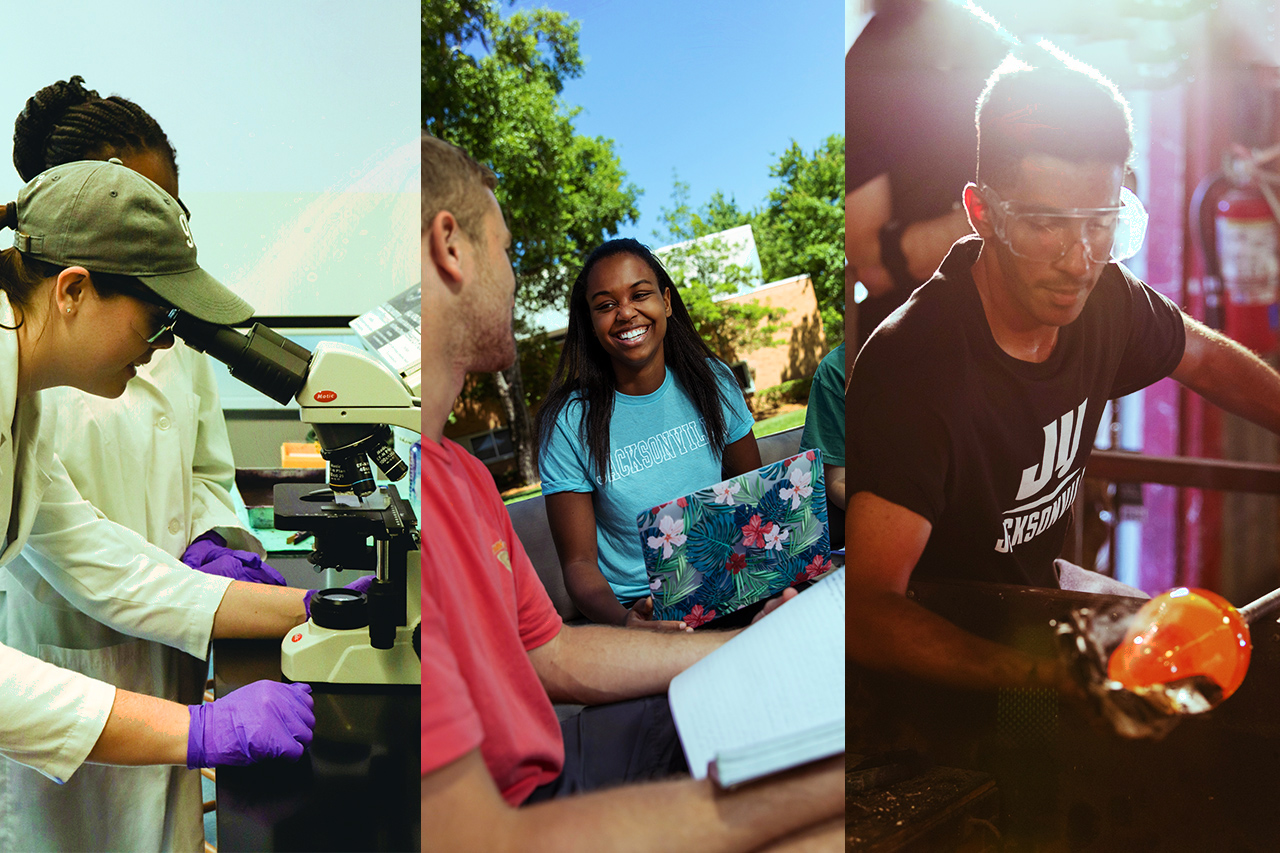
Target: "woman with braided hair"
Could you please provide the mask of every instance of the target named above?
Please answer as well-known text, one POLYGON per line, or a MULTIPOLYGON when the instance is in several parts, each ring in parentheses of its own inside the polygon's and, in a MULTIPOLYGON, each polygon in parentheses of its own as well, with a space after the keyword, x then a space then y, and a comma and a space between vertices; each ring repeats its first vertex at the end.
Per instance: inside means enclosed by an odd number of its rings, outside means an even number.
MULTIPOLYGON (((262 562, 263 547, 238 521, 231 496, 235 470, 213 371, 207 357, 168 337, 172 347, 154 351, 114 400, 68 385, 42 390, 43 433, 81 496, 100 512, 198 571, 248 582, 283 584, 283 577, 262 562)), ((21 840, 24 849, 199 850, 204 840, 199 773, 179 767, 125 768, 89 765, 61 786, 29 768, 0 761, 0 849, 7 836, 21 840)), ((51 567, 25 552, 0 579, 7 616, 7 635, 0 638, 12 648, 106 682, 183 704, 199 703, 208 669, 204 661, 164 642, 138 638, 139 629, 127 623, 110 626, 48 588, 51 567)), ((161 126, 136 103, 115 95, 103 99, 76 76, 41 89, 28 101, 15 123, 13 162, 24 180, 31 181, 52 167, 76 161, 116 159, 173 198, 185 219, 187 212, 179 200, 176 155, 161 126)))
POLYGON ((33 95, 15 121, 13 162, 24 183, 52 166, 77 160, 118 158, 172 194, 177 186, 176 153, 160 125, 137 104, 117 95, 101 98, 98 92, 85 88, 83 78, 78 75, 43 88, 33 95))

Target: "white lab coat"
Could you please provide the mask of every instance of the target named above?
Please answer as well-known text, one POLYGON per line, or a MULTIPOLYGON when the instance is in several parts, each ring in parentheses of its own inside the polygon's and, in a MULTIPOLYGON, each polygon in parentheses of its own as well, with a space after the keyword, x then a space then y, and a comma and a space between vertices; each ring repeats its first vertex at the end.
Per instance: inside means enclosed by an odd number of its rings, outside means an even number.
MULTIPOLYGON (((0 331, 0 424, 12 424, 10 432, 0 432, 0 518, 9 534, 0 562, 5 565, 6 642, 48 662, 98 675, 106 684, 60 670, 60 702, 50 705, 39 695, 0 690, 0 738, 9 729, 21 733, 18 743, 0 739, 0 752, 23 761, 51 777, 67 780, 98 738, 115 694, 109 684, 146 693, 155 685, 180 685, 191 667, 174 654, 153 655, 143 647, 160 643, 202 659, 207 653, 214 615, 231 580, 196 572, 133 532, 104 518, 78 492, 54 450, 52 438, 64 428, 42 429, 39 400, 16 401, 17 343, 14 334, 0 331), (21 717, 60 727, 74 751, 33 725, 16 723, 21 717), (68 753, 58 765, 51 758, 61 750, 68 753), (154 641, 145 645, 117 631, 154 641)), ((11 762, 2 762, 0 772, 0 849, 146 849, 110 839, 109 830, 131 834, 136 829, 157 839, 149 849, 198 849, 202 835, 179 837, 165 821, 172 768, 126 768, 82 767, 63 789, 11 762), (74 797, 42 815, 35 832, 33 804, 25 800, 33 782, 46 791, 70 791, 84 776, 89 797, 74 797), (98 770, 127 774, 107 783, 98 770), (111 811, 111 798, 125 811, 111 811), (151 777, 162 781, 130 782, 151 777)), ((124 464, 109 490, 150 494, 138 463, 125 460, 122 448, 103 446, 92 457, 124 464)), ((48 665, 9 651, 2 657, 0 678, 24 684, 50 678, 48 665)), ((0 322, 13 326, 8 300, 0 293, 0 322)))

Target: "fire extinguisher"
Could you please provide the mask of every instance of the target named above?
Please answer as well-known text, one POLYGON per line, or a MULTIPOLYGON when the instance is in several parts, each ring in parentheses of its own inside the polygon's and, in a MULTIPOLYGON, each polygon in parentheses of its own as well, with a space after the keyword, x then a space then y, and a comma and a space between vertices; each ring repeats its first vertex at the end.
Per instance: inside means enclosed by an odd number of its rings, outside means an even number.
POLYGON ((1280 295, 1280 235, 1275 216, 1261 187, 1250 175, 1257 162, 1236 160, 1226 170, 1207 177, 1197 188, 1192 201, 1193 215, 1199 222, 1199 241, 1206 267, 1206 321, 1256 353, 1267 355, 1277 351, 1278 301, 1280 295))

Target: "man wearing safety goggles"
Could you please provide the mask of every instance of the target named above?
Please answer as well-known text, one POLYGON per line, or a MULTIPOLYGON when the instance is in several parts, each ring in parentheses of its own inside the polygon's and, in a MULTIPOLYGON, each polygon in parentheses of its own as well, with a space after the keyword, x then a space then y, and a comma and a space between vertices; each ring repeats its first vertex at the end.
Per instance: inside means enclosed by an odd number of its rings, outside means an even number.
POLYGON ((1132 151, 1129 106, 1112 84, 1084 66, 1048 60, 1043 68, 1008 59, 993 75, 978 103, 978 179, 964 188, 962 200, 976 235, 957 242, 932 278, 874 332, 854 363, 849 394, 847 554, 850 573, 847 656, 865 666, 967 688, 1052 687, 1074 692, 1075 686, 1057 659, 1040 658, 971 635, 905 597, 911 578, 973 580, 1056 588, 1069 574, 1097 587, 1109 580, 1057 560, 1105 404, 1169 375, 1220 406, 1280 433, 1280 377, 1253 354, 1191 319, 1118 263, 1139 251, 1147 214, 1122 182, 1132 151))

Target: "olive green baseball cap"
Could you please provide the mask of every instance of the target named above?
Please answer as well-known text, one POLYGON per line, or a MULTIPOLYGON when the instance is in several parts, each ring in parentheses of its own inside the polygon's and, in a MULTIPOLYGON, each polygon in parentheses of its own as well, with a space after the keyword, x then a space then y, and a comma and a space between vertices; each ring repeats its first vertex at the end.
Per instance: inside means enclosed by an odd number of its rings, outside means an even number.
POLYGON ((179 203, 156 184, 114 159, 107 161, 77 161, 56 166, 35 177, 18 194, 14 246, 29 256, 60 266, 82 266, 91 272, 134 276, 159 298, 202 321, 218 324, 240 323, 252 316, 254 308, 198 266, 196 248, 186 216, 179 203))

